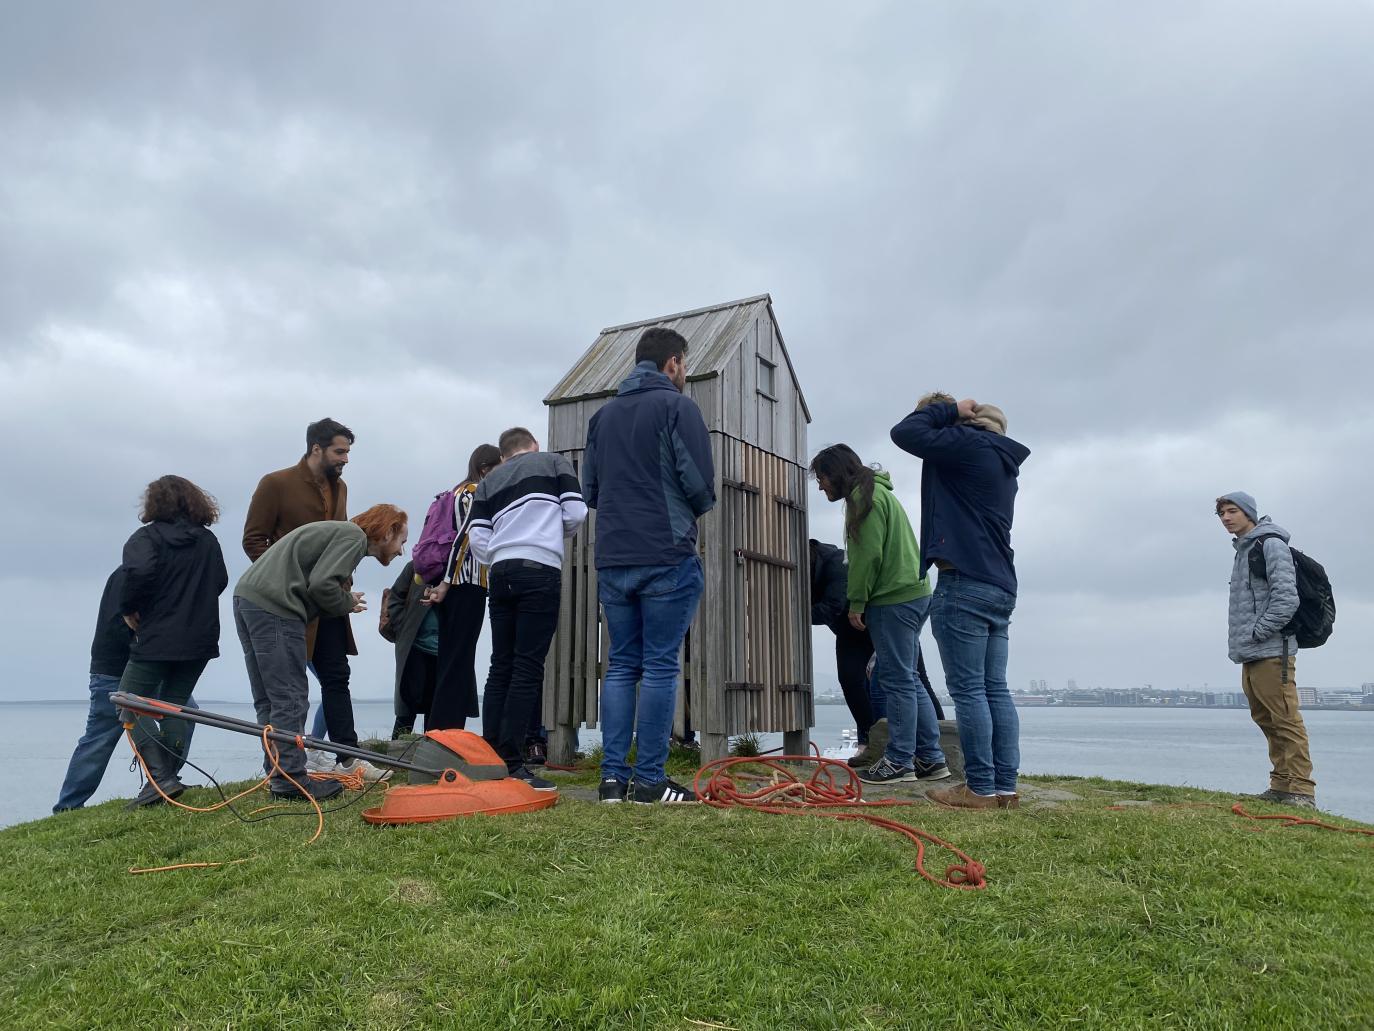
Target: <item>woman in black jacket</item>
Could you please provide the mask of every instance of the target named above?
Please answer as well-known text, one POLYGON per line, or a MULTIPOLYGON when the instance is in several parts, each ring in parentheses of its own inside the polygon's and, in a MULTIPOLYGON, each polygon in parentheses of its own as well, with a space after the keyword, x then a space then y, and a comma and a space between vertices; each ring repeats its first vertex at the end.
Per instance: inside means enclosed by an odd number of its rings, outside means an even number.
MULTIPOLYGON (((120 685, 121 691, 184 705, 209 660, 219 655, 219 597, 229 582, 219 542, 209 528, 220 514, 214 498, 186 479, 169 474, 147 485, 139 520, 145 524, 130 537, 124 548, 119 610, 135 634, 120 685)), ((176 720, 152 721, 144 716, 136 721, 132 736, 151 778, 129 808, 163 802, 163 796, 176 797, 185 789, 176 772, 183 745, 184 724, 176 720)))

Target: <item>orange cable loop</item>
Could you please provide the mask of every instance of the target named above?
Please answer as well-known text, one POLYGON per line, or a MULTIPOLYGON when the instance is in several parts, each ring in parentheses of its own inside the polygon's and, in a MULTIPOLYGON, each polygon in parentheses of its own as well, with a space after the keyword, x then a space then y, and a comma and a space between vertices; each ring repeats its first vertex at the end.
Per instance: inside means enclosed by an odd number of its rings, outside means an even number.
POLYGON ((946 841, 922 829, 870 813, 819 811, 823 810, 909 806, 919 804, 913 800, 891 799, 864 801, 858 776, 847 764, 822 757, 814 743, 812 756, 732 757, 714 761, 699 769, 694 780, 695 793, 704 804, 719 808, 739 807, 777 815, 809 815, 825 818, 860 821, 907 837, 918 849, 914 867, 923 878, 937 885, 957 890, 979 890, 987 888, 986 867, 946 841), (963 861, 947 866, 943 880, 925 870, 924 859, 926 843, 949 850, 963 861), (817 768, 804 780, 781 764, 815 763, 817 768), (761 766, 772 772, 769 778, 750 773, 727 772, 746 765, 761 766), (766 786, 752 790, 742 789, 737 781, 764 781, 766 786))

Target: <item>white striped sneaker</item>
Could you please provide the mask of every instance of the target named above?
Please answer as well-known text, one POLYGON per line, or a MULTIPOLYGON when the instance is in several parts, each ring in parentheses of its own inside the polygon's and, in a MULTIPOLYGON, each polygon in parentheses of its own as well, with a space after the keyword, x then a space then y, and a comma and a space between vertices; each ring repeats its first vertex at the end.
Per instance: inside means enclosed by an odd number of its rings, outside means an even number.
POLYGON ((636 781, 630 787, 629 796, 631 801, 638 804, 680 804, 695 803, 699 800, 693 791, 668 778, 656 785, 642 785, 636 781))

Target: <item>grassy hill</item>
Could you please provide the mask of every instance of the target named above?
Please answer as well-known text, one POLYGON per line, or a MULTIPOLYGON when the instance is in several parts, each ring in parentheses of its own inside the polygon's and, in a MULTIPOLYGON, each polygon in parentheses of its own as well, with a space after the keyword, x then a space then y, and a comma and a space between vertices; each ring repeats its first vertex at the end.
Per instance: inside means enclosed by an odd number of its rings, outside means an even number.
MULTIPOLYGON (((329 816, 322 838, 308 845, 314 818, 242 824, 228 814, 194 815, 165 808, 129 814, 113 803, 0 831, 0 1028, 945 1028, 1374 1028, 1374 838, 1254 823, 1213 808, 1106 807, 1121 799, 1232 801, 1195 791, 1049 777, 1031 783, 1070 790, 1077 800, 990 814, 957 813, 920 805, 894 814, 950 840, 987 865, 989 889, 968 893, 937 888, 913 873, 914 849, 898 836, 857 824, 696 807, 603 806, 569 797, 543 813, 400 828, 368 827, 352 809, 329 816), (131 877, 130 866, 241 859, 234 865, 131 877)), ((937 875, 952 858, 937 851, 926 862, 937 875)), ((209 802, 209 790, 194 790, 187 800, 209 802)))

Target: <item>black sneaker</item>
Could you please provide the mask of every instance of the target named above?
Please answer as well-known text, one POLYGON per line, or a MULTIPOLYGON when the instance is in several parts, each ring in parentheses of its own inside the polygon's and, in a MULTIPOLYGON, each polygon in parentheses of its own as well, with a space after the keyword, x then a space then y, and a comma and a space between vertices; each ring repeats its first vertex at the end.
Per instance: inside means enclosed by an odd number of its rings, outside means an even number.
POLYGON ((945 762, 924 763, 918 757, 914 762, 914 771, 916 775, 916 779, 922 781, 948 779, 952 775, 945 762))
POLYGON ((536 741, 527 744, 525 761, 527 766, 542 766, 546 765, 547 759, 547 747, 545 743, 541 741, 536 741))
POLYGON ((694 803, 699 800, 693 791, 667 778, 659 783, 652 785, 644 785, 636 781, 629 790, 629 801, 640 804, 679 804, 694 803))
POLYGON ((317 802, 331 798, 343 792, 343 786, 338 780, 314 780, 303 772, 296 778, 300 788, 289 784, 283 789, 273 788, 271 794, 274 799, 288 801, 306 801, 313 798, 317 802))
POLYGON ((534 774, 523 765, 508 773, 509 777, 521 781, 537 791, 546 792, 555 792, 559 790, 556 784, 534 774))
POLYGON ((161 783, 162 791, 158 790, 151 780, 145 780, 143 787, 135 798, 126 804, 126 810, 134 810, 139 808, 165 804, 167 798, 176 799, 185 791, 185 786, 177 777, 172 777, 161 783))
POLYGON ((913 782, 918 779, 914 769, 898 767, 884 755, 873 765, 867 769, 860 771, 858 775, 860 780, 865 783, 878 784, 913 782))
POLYGON ((598 798, 601 803, 613 804, 625 802, 627 797, 627 784, 615 778, 611 777, 601 780, 598 791, 598 798))

